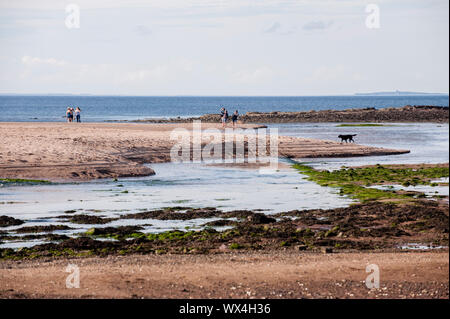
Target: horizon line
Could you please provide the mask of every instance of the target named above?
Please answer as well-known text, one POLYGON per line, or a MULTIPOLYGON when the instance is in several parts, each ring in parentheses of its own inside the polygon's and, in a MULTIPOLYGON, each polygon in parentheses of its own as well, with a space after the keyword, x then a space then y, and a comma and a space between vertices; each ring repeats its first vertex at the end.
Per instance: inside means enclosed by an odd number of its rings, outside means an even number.
POLYGON ((157 94, 153 95, 137 94, 114 94, 92 93, 17 93, 13 92, 7 93, 0 93, 0 96, 95 96, 140 97, 309 97, 342 96, 425 96, 429 95, 442 96, 449 96, 448 92, 444 93, 404 91, 379 91, 381 92, 355 93, 331 94, 316 94, 294 95, 252 95, 254 94, 246 95, 208 95, 186 94, 179 94, 167 95, 157 94))

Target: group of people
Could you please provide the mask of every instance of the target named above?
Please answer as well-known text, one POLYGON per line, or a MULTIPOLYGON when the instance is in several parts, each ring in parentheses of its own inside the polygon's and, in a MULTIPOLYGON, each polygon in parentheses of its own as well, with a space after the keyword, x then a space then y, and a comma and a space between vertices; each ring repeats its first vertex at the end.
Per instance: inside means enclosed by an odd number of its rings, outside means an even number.
MULTIPOLYGON (((227 110, 223 107, 221 109, 221 120, 223 129, 225 127, 229 117, 229 114, 227 110)), ((233 128, 235 128, 239 115, 238 110, 234 110, 236 111, 232 114, 231 119, 233 124, 233 128)))
MULTIPOLYGON (((73 107, 68 107, 66 111, 66 114, 67 122, 73 122, 74 118, 76 119, 76 122, 81 123, 81 110, 78 106, 74 109, 73 107)), ((222 127, 224 128, 230 116, 229 115, 228 111, 223 107, 221 109, 221 117, 222 127)), ((239 115, 238 110, 234 110, 236 111, 231 115, 231 119, 234 129, 236 125, 239 115)))
POLYGON ((80 123, 81 121, 81 109, 78 107, 77 106, 75 110, 73 107, 68 107, 66 113, 67 121, 69 122, 73 122, 75 116, 76 119, 76 122, 80 123))

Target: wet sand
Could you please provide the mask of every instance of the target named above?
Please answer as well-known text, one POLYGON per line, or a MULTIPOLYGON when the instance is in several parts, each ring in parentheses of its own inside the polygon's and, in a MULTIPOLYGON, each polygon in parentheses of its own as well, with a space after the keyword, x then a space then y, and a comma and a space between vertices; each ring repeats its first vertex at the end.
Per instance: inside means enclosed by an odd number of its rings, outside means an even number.
POLYGON ((255 252, 208 255, 141 255, 101 257, 78 259, 38 260, 21 261, 0 261, 0 298, 6 298, 449 298, 449 257, 448 250, 443 251, 380 253, 354 252, 325 254, 278 250, 266 252, 255 252), (365 284, 366 268, 370 263, 378 265, 380 273, 380 289, 368 289, 365 284), (66 268, 69 263, 77 265, 80 270, 80 288, 66 289, 66 268))
MULTIPOLYGON (((111 178, 153 175, 155 172, 143 163, 158 163, 170 161, 170 151, 175 142, 170 139, 170 133, 176 128, 192 129, 192 123, 162 124, 100 123, 18 123, 0 122, 0 178, 40 179, 53 181, 70 180, 87 180, 99 178, 111 178)), ((279 156, 291 158, 336 157, 386 155, 407 153, 409 150, 397 150, 371 147, 350 143, 340 143, 336 136, 336 141, 326 141, 322 140, 279 136, 279 156)), ((202 123, 202 129, 221 128, 220 124, 202 123)), ((238 128, 262 128, 264 125, 242 124, 238 128)), ((205 138, 202 143, 206 144, 205 138)))

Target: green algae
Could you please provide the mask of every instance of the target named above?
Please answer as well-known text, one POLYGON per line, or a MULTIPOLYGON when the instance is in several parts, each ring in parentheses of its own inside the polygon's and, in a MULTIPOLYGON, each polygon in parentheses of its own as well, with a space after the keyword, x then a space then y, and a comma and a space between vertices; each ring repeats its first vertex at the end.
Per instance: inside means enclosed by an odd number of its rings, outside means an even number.
POLYGON ((400 168, 386 167, 379 164, 373 167, 353 168, 343 168, 339 170, 331 171, 326 170, 320 171, 304 164, 293 164, 293 168, 297 169, 300 173, 306 175, 308 180, 315 182, 320 185, 328 187, 339 188, 341 195, 348 195, 362 202, 373 200, 392 199, 405 199, 417 196, 414 192, 407 194, 397 192, 393 190, 383 190, 364 187, 367 186, 385 184, 402 184, 403 186, 416 185, 432 185, 431 180, 438 178, 449 176, 449 167, 443 167, 400 168))

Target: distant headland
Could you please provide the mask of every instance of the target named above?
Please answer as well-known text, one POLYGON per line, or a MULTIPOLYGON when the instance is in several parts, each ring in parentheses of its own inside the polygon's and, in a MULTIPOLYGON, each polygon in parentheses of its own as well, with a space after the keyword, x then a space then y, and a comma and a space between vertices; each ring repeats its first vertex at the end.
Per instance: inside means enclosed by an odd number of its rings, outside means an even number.
POLYGON ((420 95, 448 95, 448 93, 439 93, 421 92, 401 91, 396 90, 396 91, 377 92, 365 93, 356 93, 353 95, 360 96, 401 96, 420 95))

